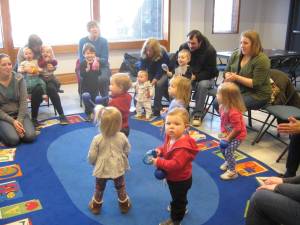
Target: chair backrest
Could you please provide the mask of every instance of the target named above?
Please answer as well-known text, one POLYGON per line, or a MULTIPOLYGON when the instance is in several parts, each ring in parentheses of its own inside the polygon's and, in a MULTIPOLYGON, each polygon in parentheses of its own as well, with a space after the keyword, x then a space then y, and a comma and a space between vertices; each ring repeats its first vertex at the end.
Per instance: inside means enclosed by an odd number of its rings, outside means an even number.
POLYGON ((75 65, 75 71, 78 84, 79 82, 80 84, 80 61, 81 60, 77 59, 75 65))
POLYGON ((271 79, 273 80, 280 90, 279 94, 277 95, 273 104, 280 105, 292 105, 298 107, 300 107, 300 97, 299 97, 295 88, 289 78, 287 74, 280 70, 275 69, 271 69, 270 72, 271 79))

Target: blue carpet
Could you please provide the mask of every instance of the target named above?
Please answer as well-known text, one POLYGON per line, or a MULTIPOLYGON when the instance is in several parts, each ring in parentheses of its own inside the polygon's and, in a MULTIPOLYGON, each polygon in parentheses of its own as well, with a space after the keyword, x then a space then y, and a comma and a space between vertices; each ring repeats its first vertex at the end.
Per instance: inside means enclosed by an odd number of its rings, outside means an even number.
MULTIPOLYGON (((101 215, 95 216, 88 211, 87 205, 93 193, 94 185, 94 178, 91 174, 93 169, 88 163, 86 157, 93 136, 97 134, 97 129, 92 124, 83 122, 66 126, 56 125, 43 129, 36 142, 32 144, 23 144, 18 146, 14 163, 19 164, 24 176, 4 181, 17 180, 24 195, 16 199, 0 202, 0 207, 32 199, 39 199, 43 209, 31 213, 0 220, 0 224, 3 224, 25 218, 30 218, 33 225, 88 225, 121 225, 125 224, 132 225, 155 225, 169 216, 166 208, 169 203, 170 195, 167 186, 161 181, 156 180, 153 175, 154 167, 142 164, 142 157, 146 151, 159 145, 162 141, 159 129, 147 122, 130 119, 131 131, 129 140, 132 146, 129 158, 131 169, 126 175, 127 190, 132 200, 133 207, 127 215, 122 215, 119 211, 117 197, 112 182, 108 183, 104 196, 104 202, 101 215)), ((224 161, 212 153, 216 148, 210 150, 199 152, 193 167, 193 185, 189 195, 189 212, 183 220, 183 224, 194 225, 200 225, 204 224, 211 225, 219 224, 226 225, 236 225, 244 224, 244 214, 247 201, 257 186, 255 176, 244 177, 240 176, 237 180, 226 182, 219 179, 221 172, 218 167, 224 161)), ((275 174, 267 166, 259 163, 270 170, 257 176, 266 176, 275 174)), ((249 157, 238 162, 254 160, 249 157)), ((0 166, 8 165, 13 163, 0 163, 0 166)), ((207 136, 208 141, 213 137, 207 136)))

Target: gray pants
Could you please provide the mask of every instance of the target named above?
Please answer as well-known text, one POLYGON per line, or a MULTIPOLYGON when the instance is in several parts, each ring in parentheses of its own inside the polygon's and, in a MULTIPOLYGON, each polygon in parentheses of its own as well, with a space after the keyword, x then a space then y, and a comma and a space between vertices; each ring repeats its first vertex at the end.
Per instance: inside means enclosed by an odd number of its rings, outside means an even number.
POLYGON ((99 70, 101 70, 101 76, 99 76, 99 86, 100 84, 99 89, 100 95, 103 97, 108 96, 109 91, 109 87, 110 81, 111 72, 109 67, 103 67, 99 70))
POLYGON ((196 92, 195 99, 196 103, 193 114, 202 117, 204 113, 204 111, 205 101, 208 94, 208 90, 212 88, 214 85, 214 79, 210 79, 212 80, 204 80, 197 82, 196 87, 196 92))
POLYGON ((19 137, 14 126, 6 121, 0 120, 0 140, 5 144, 9 146, 16 146, 21 140, 25 142, 31 142, 35 140, 36 136, 34 127, 30 118, 29 117, 26 113, 23 124, 25 131, 25 136, 22 138, 19 137))
POLYGON ((259 190, 254 193, 251 198, 246 220, 246 225, 278 225, 282 224, 287 225, 294 225, 299 224, 300 218, 300 203, 292 199, 281 194, 277 193, 267 190, 259 190))

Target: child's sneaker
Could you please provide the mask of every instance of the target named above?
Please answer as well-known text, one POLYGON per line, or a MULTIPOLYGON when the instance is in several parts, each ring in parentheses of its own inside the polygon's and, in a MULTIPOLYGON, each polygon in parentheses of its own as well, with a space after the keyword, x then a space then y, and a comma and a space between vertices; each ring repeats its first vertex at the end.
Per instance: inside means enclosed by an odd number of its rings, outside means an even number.
MULTIPOLYGON (((167 207, 167 211, 171 212, 169 211, 171 211, 171 206, 169 204, 167 207)), ((185 211, 185 215, 189 212, 188 208, 186 208, 185 211)))
POLYGON ((121 201, 122 200, 118 199, 119 203, 119 206, 121 213, 126 214, 128 212, 131 207, 131 203, 129 197, 127 196, 125 200, 121 201))
POLYGON ((227 171, 228 167, 228 163, 225 161, 219 168, 223 171, 227 171))
POLYGON ((180 222, 176 221, 172 221, 172 219, 167 219, 169 220, 164 221, 158 224, 161 225, 181 225, 180 222))
POLYGON ((96 215, 100 214, 101 212, 102 205, 103 201, 99 202, 94 199, 94 197, 93 197, 89 204, 89 206, 88 206, 91 212, 96 215))
POLYGON ((238 173, 235 171, 227 170, 226 172, 221 175, 220 176, 221 179, 226 180, 236 179, 238 177, 238 173))

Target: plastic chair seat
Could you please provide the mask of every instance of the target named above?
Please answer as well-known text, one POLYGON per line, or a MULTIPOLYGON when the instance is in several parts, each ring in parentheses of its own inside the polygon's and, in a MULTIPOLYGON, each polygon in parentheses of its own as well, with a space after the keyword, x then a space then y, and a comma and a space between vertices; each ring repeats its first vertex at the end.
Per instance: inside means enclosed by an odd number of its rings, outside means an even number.
POLYGON ((283 120, 287 121, 288 119, 288 117, 293 116, 298 119, 300 119, 300 109, 296 107, 292 106, 284 105, 272 105, 268 106, 264 109, 267 111, 277 118, 283 120))

